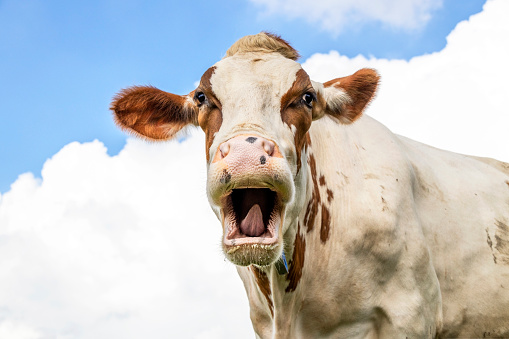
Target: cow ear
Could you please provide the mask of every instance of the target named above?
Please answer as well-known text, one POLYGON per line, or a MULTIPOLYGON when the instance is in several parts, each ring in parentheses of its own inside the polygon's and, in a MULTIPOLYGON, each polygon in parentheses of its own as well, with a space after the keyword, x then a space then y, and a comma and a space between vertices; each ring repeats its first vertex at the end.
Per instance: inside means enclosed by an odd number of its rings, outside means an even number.
POLYGON ((325 113, 337 118, 343 123, 347 124, 351 123, 360 117, 365 109, 373 98, 374 98, 380 77, 376 71, 372 69, 361 69, 352 75, 340 78, 334 79, 323 84, 323 98, 325 102, 325 113))
POLYGON ((114 97, 110 108, 114 113, 114 117, 117 124, 123 129, 130 131, 139 136, 154 140, 166 140, 171 139, 181 130, 190 124, 197 125, 198 108, 193 100, 194 91, 187 95, 182 96, 169 93, 150 86, 136 86, 122 90, 114 97))

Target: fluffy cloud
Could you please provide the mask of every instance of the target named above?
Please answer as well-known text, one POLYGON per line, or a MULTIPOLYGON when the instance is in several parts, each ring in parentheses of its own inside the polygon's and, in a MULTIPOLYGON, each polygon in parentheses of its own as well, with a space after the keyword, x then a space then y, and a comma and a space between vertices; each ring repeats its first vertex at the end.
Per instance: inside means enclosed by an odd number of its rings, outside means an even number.
POLYGON ((304 0, 252 0, 250 1, 264 8, 266 15, 284 14, 284 16, 296 19, 302 19, 312 23, 318 23, 325 30, 337 35, 345 27, 349 25, 356 25, 371 21, 378 22, 395 28, 404 29, 416 29, 422 27, 430 19, 432 11, 442 6, 443 0, 380 0, 376 1, 368 0, 316 0, 311 3, 304 0))
POLYGON ((506 19, 509 12, 509 1, 487 1, 482 13, 472 16, 468 21, 460 22, 447 39, 447 45, 441 52, 415 57, 409 61, 368 58, 360 56, 350 59, 333 50, 327 54, 315 54, 302 65, 315 80, 324 81, 354 73, 358 69, 365 67, 377 69, 382 77, 381 84, 377 97, 369 108, 367 113, 383 123, 396 133, 442 148, 461 153, 493 157, 509 162, 508 134, 509 118, 507 100, 509 72, 506 60, 509 54, 509 26, 506 19))
POLYGON ((182 143, 152 144, 130 139, 119 155, 110 158, 101 142, 69 144, 44 165, 41 181, 28 174, 21 175, 0 201, 0 338, 230 338, 251 331, 247 298, 233 265, 224 261, 220 249, 221 229, 208 204, 204 190, 206 176, 203 149, 204 139, 200 132, 182 143))
MULTIPOLYGON (((68 144, 44 165, 40 180, 29 173, 21 175, 8 192, 0 196, 0 338, 21 339, 68 338, 235 338, 252 336, 247 298, 233 266, 224 260, 220 250, 220 226, 210 210, 205 193, 204 137, 198 130, 183 142, 152 144, 130 139, 119 155, 110 157, 101 142, 68 144)), ((350 60, 336 52, 314 55, 303 64, 316 80, 322 81, 352 73, 361 67, 375 67, 384 77, 379 94, 368 112, 398 133, 441 147, 472 154, 487 155, 509 161, 507 129, 509 125, 506 102, 508 70, 505 60, 508 54, 509 24, 505 17, 509 10, 509 1, 488 1, 483 12, 460 24, 449 36, 447 47, 441 52, 415 58, 409 61, 369 59, 360 56, 350 60)))

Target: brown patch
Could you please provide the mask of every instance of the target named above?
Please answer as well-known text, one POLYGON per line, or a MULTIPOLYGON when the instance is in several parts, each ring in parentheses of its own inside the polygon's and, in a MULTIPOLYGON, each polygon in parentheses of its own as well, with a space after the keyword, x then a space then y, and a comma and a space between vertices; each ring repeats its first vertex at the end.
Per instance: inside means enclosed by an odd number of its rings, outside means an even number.
POLYGON ((308 163, 310 167, 311 176, 313 183, 313 193, 315 196, 316 201, 319 203, 321 202, 319 188, 317 180, 317 174, 316 161, 313 154, 310 154, 308 159, 308 163))
POLYGON ((208 105, 201 105, 205 108, 216 108, 220 110, 222 109, 222 105, 216 96, 212 88, 210 80, 215 71, 216 67, 214 66, 208 69, 202 76, 200 81, 200 85, 198 87, 195 92, 199 91, 203 92, 206 96, 208 101, 208 105))
POLYGON ((310 154, 308 158, 308 162, 310 170, 311 177, 313 182, 313 190, 311 199, 308 203, 305 215, 304 222, 307 232, 311 232, 314 227, 315 219, 318 212, 318 208, 321 202, 320 192, 317 179, 317 175, 316 162, 313 154, 310 154))
POLYGON ((506 180, 505 182, 508 186, 509 188, 509 180, 506 180))
POLYGON ((331 219, 329 210, 326 206, 322 205, 321 215, 322 219, 321 223, 320 236, 322 243, 326 243, 329 238, 330 232, 331 219))
POLYGON ((199 88, 203 89, 204 90, 212 90, 212 86, 210 80, 216 69, 216 66, 211 66, 213 67, 210 67, 205 71, 200 80, 199 88))
POLYGON ((311 109, 302 102, 302 96, 307 92, 314 92, 308 74, 301 68, 296 74, 295 80, 291 87, 281 98, 281 110, 280 110, 282 121, 290 127, 295 125, 296 131, 294 137, 294 141, 297 154, 297 173, 300 169, 301 165, 301 152, 306 141, 306 136, 312 122, 312 116, 311 109))
POLYGON ((333 200, 334 196, 333 192, 329 189, 326 190, 327 196, 327 200, 329 203, 333 200))
POLYGON ((319 179, 319 182, 321 186, 324 186, 326 183, 324 175, 321 175, 319 179))
POLYGON ((208 69, 203 75, 200 81, 200 84, 196 91, 200 91, 205 94, 208 100, 206 104, 202 104, 199 108, 198 123, 206 135, 206 158, 209 162, 210 154, 210 148, 213 142, 215 133, 218 132, 222 124, 222 107, 220 102, 215 95, 212 89, 210 79, 214 72, 216 67, 215 66, 208 69))
POLYGON ((311 199, 308 203, 304 219, 304 224, 306 228, 307 233, 311 232, 313 230, 316 216, 318 211, 318 208, 319 204, 315 198, 314 192, 311 198, 311 199))
MULTIPOLYGON (((114 97, 110 108, 114 113, 115 122, 123 129, 133 132, 135 135, 154 140, 172 139, 178 131, 190 124, 197 124, 197 107, 187 101, 188 96, 181 96, 166 92, 150 86, 134 86, 122 90, 114 97)), ((190 95, 194 94, 192 91, 190 95)))
POLYGON ((200 125, 205 132, 206 140, 205 150, 206 152, 206 160, 209 161, 210 155, 210 148, 214 140, 214 135, 220 128, 222 124, 222 112, 217 108, 210 111, 207 115, 205 120, 202 120, 200 125))
POLYGON ((337 118, 344 123, 352 122, 359 118, 366 107, 374 97, 380 77, 376 71, 372 69, 362 69, 347 77, 337 78, 324 83, 324 87, 331 87, 331 86, 342 89, 347 93, 350 99, 349 102, 338 109, 332 108, 328 106, 327 113, 337 118))
POLYGON ((285 94, 282 95, 281 100, 281 111, 282 111, 292 104, 301 104, 301 98, 306 92, 310 91, 314 92, 310 79, 307 73, 301 68, 296 73, 296 77, 292 85, 285 94))
POLYGON ((286 280, 289 281, 289 284, 285 290, 286 293, 292 292, 296 289, 299 282, 301 278, 304 264, 305 256, 305 250, 306 244, 305 239, 300 233, 300 224, 299 222, 297 233, 294 242, 294 248, 291 261, 290 262, 289 272, 287 275, 286 280))
POLYGON ((305 146, 309 148, 310 147, 312 146, 311 139, 309 132, 307 132, 305 138, 305 146))
POLYGON ((251 265, 250 268, 253 273, 255 277, 256 282, 260 290, 260 291, 264 296, 266 300, 273 318, 274 314, 273 307, 274 309, 273 302, 271 296, 271 292, 270 283, 266 273, 255 266, 251 265))
POLYGON ((303 150, 308 151, 310 150, 311 144, 311 139, 309 133, 310 132, 306 132, 305 139, 303 145, 303 150))

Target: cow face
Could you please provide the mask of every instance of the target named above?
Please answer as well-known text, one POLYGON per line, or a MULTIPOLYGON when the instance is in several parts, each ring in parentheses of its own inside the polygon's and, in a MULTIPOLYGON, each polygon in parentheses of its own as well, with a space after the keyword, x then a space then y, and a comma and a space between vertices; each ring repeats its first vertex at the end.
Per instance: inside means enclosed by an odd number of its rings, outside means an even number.
POLYGON ((375 71, 364 69, 348 77, 336 79, 324 84, 312 82, 299 64, 283 51, 298 55, 287 43, 275 36, 261 33, 263 39, 271 40, 270 48, 260 48, 259 42, 244 45, 205 72, 197 89, 185 96, 170 94, 151 87, 132 87, 119 93, 112 105, 117 123, 123 128, 150 139, 170 139, 186 125, 199 125, 206 134, 207 182, 207 194, 212 208, 223 226, 223 249, 226 256, 233 263, 244 266, 252 264, 263 266, 273 263, 281 256, 283 235, 297 217, 298 211, 303 208, 307 173, 305 154, 306 134, 313 121, 327 115, 334 117, 338 123, 349 123, 358 118, 376 90, 378 76, 375 71), (272 46, 282 47, 283 52, 272 46))

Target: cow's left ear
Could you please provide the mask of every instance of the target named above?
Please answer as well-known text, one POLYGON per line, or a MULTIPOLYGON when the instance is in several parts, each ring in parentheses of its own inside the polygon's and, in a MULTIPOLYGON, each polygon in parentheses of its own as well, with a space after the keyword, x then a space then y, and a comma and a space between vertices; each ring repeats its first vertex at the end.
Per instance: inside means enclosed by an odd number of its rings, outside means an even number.
POLYGON ((373 98, 374 98, 380 77, 376 71, 372 69, 361 69, 352 75, 334 79, 323 84, 323 89, 319 92, 318 101, 322 110, 314 119, 318 118, 324 114, 328 114, 336 118, 341 122, 347 124, 351 123, 360 117, 365 109, 373 98))
POLYGON ((123 90, 114 97, 110 108, 114 113, 114 117, 117 124, 123 129, 130 131, 139 136, 154 140, 168 140, 173 138, 180 130, 189 125, 198 125, 198 109, 193 99, 194 91, 187 95, 177 95, 160 90, 150 86, 135 86, 123 90))

